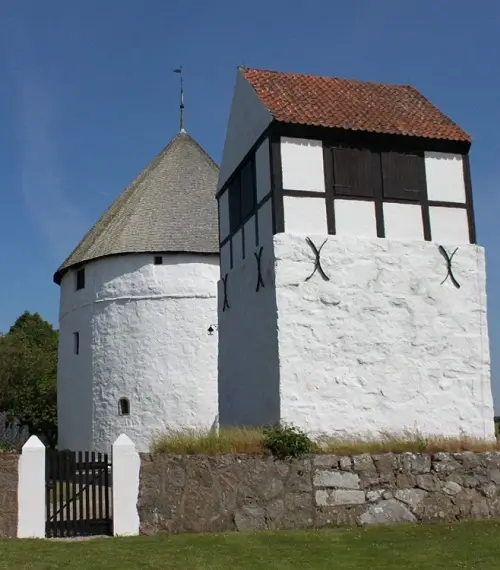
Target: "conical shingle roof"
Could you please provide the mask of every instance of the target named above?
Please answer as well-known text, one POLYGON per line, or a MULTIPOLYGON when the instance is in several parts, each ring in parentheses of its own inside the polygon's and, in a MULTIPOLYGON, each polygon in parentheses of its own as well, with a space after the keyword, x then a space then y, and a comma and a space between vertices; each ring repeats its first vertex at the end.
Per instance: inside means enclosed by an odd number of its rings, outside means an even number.
POLYGON ((53 280, 59 285, 63 275, 71 266, 106 256, 129 253, 154 252, 219 253, 217 203, 215 197, 218 174, 218 166, 193 138, 181 130, 137 177, 116 200, 85 236, 56 272, 53 280))

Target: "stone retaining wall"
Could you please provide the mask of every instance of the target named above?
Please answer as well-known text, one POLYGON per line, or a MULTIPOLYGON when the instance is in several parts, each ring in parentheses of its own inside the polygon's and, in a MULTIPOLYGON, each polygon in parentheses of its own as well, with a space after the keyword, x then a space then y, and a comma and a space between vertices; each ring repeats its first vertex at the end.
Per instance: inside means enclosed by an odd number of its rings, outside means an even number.
POLYGON ((446 521, 474 518, 500 517, 500 453, 466 453, 456 454, 388 454, 347 457, 319 455, 289 462, 275 461, 271 458, 243 456, 206 457, 202 456, 141 455, 140 487, 138 504, 142 534, 164 532, 209 532, 233 530, 274 529, 295 529, 335 525, 446 521))
POLYGON ((17 537, 18 505, 17 495, 18 491, 18 470, 19 456, 16 454, 0 453, 0 538, 13 537, 17 537))

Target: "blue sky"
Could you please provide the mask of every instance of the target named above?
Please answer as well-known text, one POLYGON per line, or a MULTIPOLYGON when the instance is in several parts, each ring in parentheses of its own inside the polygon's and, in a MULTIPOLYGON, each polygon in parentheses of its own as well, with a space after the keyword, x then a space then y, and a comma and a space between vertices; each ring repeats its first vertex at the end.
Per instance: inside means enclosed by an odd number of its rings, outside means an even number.
POLYGON ((181 64, 185 67, 186 128, 216 160, 220 161, 237 65, 414 85, 474 137, 471 162, 479 242, 487 248, 489 321, 495 397, 500 410, 500 265, 498 213, 500 209, 500 140, 497 135, 500 122, 500 75, 497 64, 500 53, 500 5, 495 1, 435 0, 352 0, 345 2, 326 0, 255 0, 243 3, 226 0, 207 2, 188 0, 98 0, 74 1, 4 0, 0 6, 0 206, 0 253, 2 264, 0 287, 0 331, 5 331, 23 310, 37 311, 50 321, 57 324, 58 287, 52 283, 52 273, 107 206, 178 130, 178 77, 170 71, 181 64))

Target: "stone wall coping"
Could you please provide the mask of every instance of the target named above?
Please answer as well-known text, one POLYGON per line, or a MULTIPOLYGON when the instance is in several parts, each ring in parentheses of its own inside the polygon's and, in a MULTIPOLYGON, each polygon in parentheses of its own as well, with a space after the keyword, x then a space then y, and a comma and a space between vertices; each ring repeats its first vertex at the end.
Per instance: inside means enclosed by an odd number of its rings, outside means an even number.
MULTIPOLYGON (((306 454, 296 459, 284 460, 289 461, 331 457, 341 458, 342 457, 370 457, 375 458, 392 456, 390 457, 403 456, 401 457, 417 456, 426 456, 438 460, 447 457, 453 457, 455 458, 477 456, 500 456, 500 449, 493 451, 483 451, 479 452, 475 451, 445 452, 447 451, 433 452, 376 452, 353 454, 323 453, 311 454, 306 454)), ((233 453, 209 454, 191 454, 160 452, 156 453, 144 452, 140 452, 140 457, 145 460, 152 460, 160 457, 177 458, 204 458, 208 459, 213 458, 244 459, 261 459, 266 460, 273 459, 272 454, 255 454, 233 453)))

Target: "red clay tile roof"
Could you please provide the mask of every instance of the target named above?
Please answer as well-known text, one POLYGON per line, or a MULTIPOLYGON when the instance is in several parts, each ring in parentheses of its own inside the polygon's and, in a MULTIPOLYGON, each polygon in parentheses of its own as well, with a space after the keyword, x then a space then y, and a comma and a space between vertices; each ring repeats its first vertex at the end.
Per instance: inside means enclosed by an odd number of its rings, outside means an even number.
POLYGON ((411 86, 385 84, 352 80, 243 68, 239 69, 252 86, 261 100, 277 121, 291 123, 381 133, 470 142, 472 138, 411 86))

